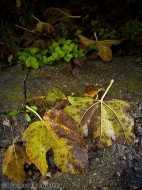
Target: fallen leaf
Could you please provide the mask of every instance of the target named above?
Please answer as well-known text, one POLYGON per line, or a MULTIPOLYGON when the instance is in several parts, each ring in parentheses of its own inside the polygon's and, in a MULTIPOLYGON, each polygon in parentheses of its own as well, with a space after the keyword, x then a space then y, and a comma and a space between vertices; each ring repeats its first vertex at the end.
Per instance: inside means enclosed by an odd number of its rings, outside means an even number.
POLYGON ((24 148, 18 145, 15 144, 10 146, 9 147, 6 151, 4 155, 2 170, 3 174, 7 176, 8 176, 9 179, 14 181, 18 183, 20 183, 24 182, 26 178, 26 174, 24 170, 24 165, 25 163, 28 159, 26 152, 24 148))
POLYGON ((19 7, 17 8, 21 7, 21 1, 20 0, 16 0, 16 7, 19 7))
POLYGON ((58 20, 58 22, 61 21, 66 21, 72 18, 79 18, 82 16, 74 16, 70 15, 69 11, 67 9, 63 8, 49 7, 51 8, 47 8, 44 12, 44 14, 43 14, 46 19, 49 22, 53 24, 55 24, 58 20))
POLYGON ((112 55, 113 57, 112 52, 112 50, 108 47, 104 46, 100 46, 99 44, 99 47, 100 51, 99 49, 98 54, 101 58, 103 61, 108 62, 112 60, 112 55))
POLYGON ((108 147, 112 145, 113 141, 115 141, 122 144, 130 144, 134 142, 134 134, 133 130, 134 124, 134 119, 129 115, 129 111, 135 106, 133 104, 120 100, 115 100, 105 101, 103 100, 108 90, 109 89, 107 89, 101 99, 102 100, 97 100, 87 101, 86 97, 78 98, 68 101, 72 104, 63 110, 73 117, 78 124, 82 136, 87 137, 91 139, 93 145, 98 148, 104 148, 108 147))
POLYGON ((36 165, 36 166, 44 177, 48 169, 48 163, 46 159, 46 154, 49 149, 52 149, 54 154, 54 159, 55 163, 59 169, 63 172, 73 174, 79 174, 83 172, 87 169, 88 165, 88 158, 86 144, 84 140, 80 136, 76 123, 68 114, 64 113, 61 111, 53 109, 48 111, 44 114, 43 121, 34 122, 28 127, 24 133, 23 138, 27 139, 26 147, 26 151, 29 157, 30 161, 36 165))
POLYGON ((60 92, 62 91, 57 88, 51 88, 48 92, 46 96, 45 101, 48 103, 54 103, 58 100, 66 100, 67 98, 64 93, 60 92))
POLYGON ((96 44, 96 41, 88 38, 82 35, 78 35, 79 38, 81 43, 82 44, 87 47, 91 46, 92 45, 96 44))
POLYGON ((27 98, 25 102, 31 106, 32 105, 40 106, 44 106, 46 104, 45 100, 45 96, 35 96, 33 97, 28 99, 27 98))
POLYGON ((48 40, 38 39, 34 41, 32 46, 39 49, 47 49, 48 48, 48 44, 47 41, 48 40))
POLYGON ((11 123, 9 119, 6 117, 5 118, 2 123, 4 126, 11 127, 11 123))
POLYGON ((105 90, 104 88, 99 88, 95 86, 91 85, 89 87, 88 85, 85 89, 85 96, 88 96, 92 98, 97 97, 94 99, 98 99, 98 93, 102 91, 106 91, 105 90))
POLYGON ((56 32, 55 31, 55 30, 53 26, 49 23, 47 23, 39 21, 36 26, 36 30, 39 32, 44 34, 45 35, 50 35, 56 32))
POLYGON ((96 34, 95 33, 96 41, 94 40, 92 40, 84 36, 80 35, 79 36, 80 41, 84 46, 88 47, 92 45, 95 45, 96 47, 96 51, 98 51, 98 55, 100 56, 103 61, 108 62, 112 59, 112 53, 111 46, 115 46, 120 44, 123 40, 122 39, 118 40, 110 40, 98 41, 97 36, 96 38, 96 34))
MULTIPOLYGON (((69 101, 71 105, 67 106, 64 108, 64 112, 68 113, 78 124, 81 119, 81 117, 84 113, 95 101, 95 100, 89 97, 76 97, 68 96, 68 101, 69 101)), ((87 138, 88 134, 88 129, 86 125, 84 125, 83 131, 83 135, 81 131, 80 131, 82 136, 86 136, 87 138)))
POLYGON ((133 108, 133 104, 120 100, 112 100, 110 101, 105 101, 101 102, 101 101, 94 104, 90 110, 91 114, 87 113, 87 119, 85 116, 85 121, 83 125, 82 126, 87 123, 88 127, 88 136, 91 137, 92 141, 95 146, 99 148, 103 148, 111 146, 113 141, 115 141, 122 144, 128 144, 128 145, 134 142, 134 132, 133 134, 134 121, 132 117, 130 116, 128 112, 133 108))

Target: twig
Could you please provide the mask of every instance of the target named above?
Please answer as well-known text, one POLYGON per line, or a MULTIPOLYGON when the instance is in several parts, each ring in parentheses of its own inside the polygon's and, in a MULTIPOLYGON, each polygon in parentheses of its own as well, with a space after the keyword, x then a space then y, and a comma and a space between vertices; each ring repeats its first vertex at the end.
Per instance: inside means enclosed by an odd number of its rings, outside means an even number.
POLYGON ((32 16, 33 18, 39 22, 41 22, 38 18, 33 15, 32 16))
POLYGON ((23 27, 19 25, 15 24, 15 26, 29 32, 34 34, 38 36, 40 36, 35 32, 33 31, 23 27))

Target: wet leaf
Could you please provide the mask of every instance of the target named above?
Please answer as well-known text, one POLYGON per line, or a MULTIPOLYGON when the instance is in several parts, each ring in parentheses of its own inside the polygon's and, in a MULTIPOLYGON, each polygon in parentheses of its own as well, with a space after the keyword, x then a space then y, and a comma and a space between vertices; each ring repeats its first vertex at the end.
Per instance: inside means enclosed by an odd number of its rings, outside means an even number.
POLYGON ((10 146, 9 147, 6 151, 4 155, 2 170, 3 174, 7 176, 9 179, 14 181, 18 183, 20 183, 24 182, 26 178, 26 174, 24 170, 24 165, 25 163, 28 159, 26 152, 24 148, 15 144, 10 146))
POLYGON ((26 103, 28 103, 30 105, 35 105, 40 106, 40 107, 45 105, 46 101, 45 103, 45 96, 34 96, 34 97, 27 99, 26 98, 26 103))
POLYGON ((80 120, 82 114, 83 116, 83 114, 87 108, 91 106, 94 102, 96 100, 91 99, 93 98, 87 97, 76 97, 68 96, 68 101, 69 101, 71 105, 65 107, 64 110, 67 113, 72 116, 74 120, 78 123, 80 120))
POLYGON ((80 35, 79 34, 79 38, 81 42, 84 46, 89 47, 93 45, 95 45, 95 49, 98 51, 98 55, 100 56, 103 61, 107 62, 111 60, 112 58, 112 53, 111 46, 115 46, 120 44, 123 40, 122 39, 120 40, 110 40, 98 41, 96 36, 95 34, 96 40, 97 41, 93 40, 92 40, 84 36, 80 35))
POLYGON ((54 154, 54 159, 55 163, 59 169, 61 169, 62 172, 74 174, 79 174, 83 172, 87 169, 88 165, 88 159, 87 150, 85 142, 80 136, 76 123, 70 116, 65 113, 61 112, 63 111, 54 110, 50 110, 46 112, 43 118, 43 121, 34 122, 28 127, 24 133, 23 138, 27 139, 28 140, 26 144, 26 151, 28 155, 31 162, 35 164, 40 171, 43 176, 45 175, 48 169, 48 163, 46 159, 46 154, 49 149, 52 149, 54 154))
POLYGON ((91 86, 87 86, 85 89, 85 96, 88 96, 92 98, 96 97, 97 100, 98 98, 98 93, 102 91, 106 91, 105 90, 104 88, 97 88, 96 86, 90 85, 91 86))
POLYGON ((112 100, 110 101, 102 101, 104 102, 99 101, 94 104, 85 114, 80 124, 80 128, 82 132, 83 131, 85 127, 83 126, 88 126, 88 136, 92 139, 93 145, 94 143, 95 147, 102 148, 108 147, 112 145, 113 141, 115 141, 122 144, 129 144, 133 143, 134 139, 134 135, 133 130, 134 122, 133 118, 129 115, 128 111, 132 109, 133 105, 127 102, 120 100, 112 100))
MULTIPOLYGON (((135 106, 133 104, 120 100, 116 100, 104 101, 104 97, 108 91, 108 87, 102 96, 101 100, 93 100, 92 98, 86 97, 70 97, 68 98, 71 105, 68 106, 63 110, 73 117, 78 124, 82 136, 90 138, 95 147, 100 148, 104 148, 108 147, 112 145, 113 141, 115 141, 122 144, 129 144, 133 143, 134 139, 134 134, 133 130, 134 124, 134 119, 129 115, 129 111, 135 106), (88 98, 90 99, 85 99, 88 98)), ((109 86, 112 84, 113 80, 109 86)))
POLYGON ((55 103, 57 99, 58 100, 66 100, 67 98, 64 93, 60 92, 62 91, 57 88, 53 88, 49 90, 45 99, 46 102, 49 103, 55 103))

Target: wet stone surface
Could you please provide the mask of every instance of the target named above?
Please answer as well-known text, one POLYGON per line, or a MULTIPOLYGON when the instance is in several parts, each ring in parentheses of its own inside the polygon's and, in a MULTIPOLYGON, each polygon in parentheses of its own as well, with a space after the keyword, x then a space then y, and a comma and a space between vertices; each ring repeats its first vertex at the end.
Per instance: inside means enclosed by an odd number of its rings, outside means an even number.
MULTIPOLYGON (((31 71, 24 70, 19 66, 8 68, 0 72, 1 79, 0 82, 0 135, 1 135, 0 146, 1 150, 0 155, 1 163, 2 165, 3 154, 6 149, 12 142, 15 137, 21 135, 27 126, 27 122, 24 119, 23 113, 21 113, 16 116, 8 116, 8 112, 13 109, 17 109, 23 111, 25 103, 25 99, 31 98, 35 96, 46 96, 48 89, 52 87, 59 87, 66 95, 70 95, 72 93, 77 93, 77 95, 83 95, 85 87, 88 85, 93 85, 101 87, 107 87, 111 79, 114 79, 114 83, 106 97, 129 101, 135 103, 138 107, 137 111, 132 113, 133 117, 138 118, 142 117, 142 62, 137 62, 135 57, 122 57, 120 58, 114 58, 110 63, 105 63, 100 60, 96 60, 84 63, 83 67, 75 71, 73 75, 70 71, 68 65, 63 63, 55 65, 51 67, 45 67, 38 70, 29 70, 31 71)), ((46 186, 49 189, 74 190, 90 190, 94 189, 99 190, 121 190, 142 189, 142 136, 139 131, 141 127, 141 118, 136 127, 136 137, 135 144, 131 146, 125 146, 114 144, 111 148, 99 151, 89 149, 89 158, 90 164, 88 172, 82 175, 75 175, 63 174, 60 172, 49 172, 46 177, 42 177, 36 169, 32 175, 30 170, 28 173, 28 177, 22 189, 44 189, 46 186)), ((0 174, 3 190, 12 189, 19 189, 11 186, 10 188, 6 185, 9 183, 8 178, 0 174)))
POLYGON ((0 79, 1 77, 0 84, 0 113, 8 112, 9 111, 15 108, 20 109, 22 108, 22 104, 24 103, 25 95, 24 96, 25 91, 24 87, 24 83, 27 76, 27 71, 23 71, 21 67, 19 66, 15 66, 15 67, 4 69, 6 70, 0 71, 0 79))

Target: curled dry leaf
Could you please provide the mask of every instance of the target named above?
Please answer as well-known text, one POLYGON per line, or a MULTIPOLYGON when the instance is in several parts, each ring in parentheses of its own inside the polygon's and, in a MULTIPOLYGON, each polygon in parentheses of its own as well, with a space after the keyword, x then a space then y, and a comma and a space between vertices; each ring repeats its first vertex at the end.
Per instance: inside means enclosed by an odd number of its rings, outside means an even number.
POLYGON ((28 159, 28 157, 24 148, 18 145, 15 144, 10 146, 9 147, 6 151, 4 155, 2 170, 3 174, 7 176, 8 176, 9 179, 14 181, 18 183, 20 183, 24 182, 26 178, 26 174, 24 170, 24 165, 25 163, 28 159))
POLYGON ((86 87, 85 90, 85 96, 88 96, 92 98, 98 99, 98 93, 106 90, 103 88, 99 88, 95 86, 91 85, 90 85, 86 87))
POLYGON ((112 51, 109 47, 103 46, 99 46, 100 50, 98 52, 99 57, 100 55, 100 59, 101 57, 103 61, 108 62, 112 60, 112 55, 113 57, 112 52, 112 51))
POLYGON ((16 0, 16 7, 19 7, 17 8, 21 7, 21 0, 16 0))
POLYGON ((70 15, 69 11, 68 10, 64 8, 59 8, 51 7, 45 10, 43 16, 44 14, 44 16, 48 22, 54 24, 58 21, 66 21, 72 18, 79 18, 82 16, 74 16, 70 15))
POLYGON ((53 106, 54 104, 54 108, 59 109, 60 109, 66 104, 67 98, 63 92, 57 88, 51 88, 48 92, 46 96, 45 101, 47 104, 48 105, 53 106))
POLYGON ((114 46, 118 45, 124 40, 120 39, 122 40, 110 40, 98 41, 97 38, 95 42, 95 40, 92 40, 84 36, 80 35, 79 36, 80 41, 84 46, 88 47, 92 45, 95 45, 96 47, 96 51, 98 51, 98 55, 100 56, 103 61, 107 62, 112 60, 112 53, 111 46, 113 46, 114 44, 114 46))
POLYGON ((37 31, 45 35, 51 35, 52 33, 52 36, 55 32, 55 29, 54 28, 51 24, 47 22, 47 23, 39 21, 36 26, 36 31, 37 31))
POLYGON ((57 110, 53 109, 54 110, 50 110, 45 113, 42 121, 35 122, 30 125, 26 130, 24 133, 23 137, 28 140, 26 144, 26 151, 28 155, 31 162, 35 164, 40 171, 44 177, 48 169, 48 163, 46 159, 46 154, 48 150, 52 149, 54 154, 54 159, 55 163, 59 169, 61 169, 62 172, 74 174, 79 174, 83 172, 87 169, 88 165, 88 158, 86 144, 82 137, 81 138, 75 121, 67 114, 57 110))
POLYGON ((79 38, 81 43, 85 46, 88 47, 95 44, 97 42, 93 40, 86 37, 82 35, 78 35, 79 38))

